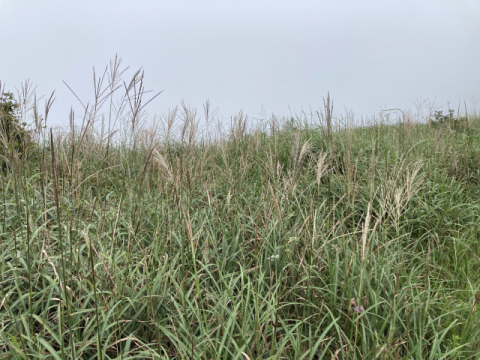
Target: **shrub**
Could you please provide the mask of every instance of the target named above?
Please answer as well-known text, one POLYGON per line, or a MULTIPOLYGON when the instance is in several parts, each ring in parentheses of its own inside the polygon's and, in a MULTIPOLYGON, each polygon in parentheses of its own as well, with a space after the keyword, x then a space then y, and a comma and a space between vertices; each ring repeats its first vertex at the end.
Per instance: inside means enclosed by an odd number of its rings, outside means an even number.
POLYGON ((467 116, 458 118, 454 116, 454 110, 449 108, 448 114, 443 114, 443 111, 435 111, 435 119, 432 123, 433 127, 444 126, 449 126, 453 130, 459 132, 467 132, 469 129, 467 116))
POLYGON ((17 110, 20 106, 15 100, 13 94, 7 92, 0 96, 0 154, 5 158, 13 150, 14 153, 27 154, 27 150, 32 147, 33 143, 31 132, 26 129, 26 123, 20 123, 19 117, 17 114, 17 110))

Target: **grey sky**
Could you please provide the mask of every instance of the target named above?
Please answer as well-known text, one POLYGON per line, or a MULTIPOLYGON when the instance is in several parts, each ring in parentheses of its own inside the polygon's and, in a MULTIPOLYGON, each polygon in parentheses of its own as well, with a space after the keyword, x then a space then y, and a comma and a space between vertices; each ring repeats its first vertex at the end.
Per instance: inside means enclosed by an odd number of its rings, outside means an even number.
POLYGON ((319 108, 328 90, 334 99, 337 112, 345 107, 360 115, 370 115, 386 107, 410 108, 414 100, 436 98, 441 106, 450 101, 456 109, 459 100, 474 108, 469 99, 476 91, 480 96, 480 0, 384 0, 326 1, 234 0, 105 1, 56 1, 0 0, 0 9, 2 40, 0 44, 0 79, 11 90, 28 77, 43 95, 55 90, 57 97, 49 124, 68 124, 68 107, 79 104, 61 81, 65 80, 86 102, 93 99, 92 66, 102 70, 117 53, 132 70, 144 67, 147 88, 163 92, 148 108, 149 113, 160 113, 179 104, 182 99, 188 104, 198 108, 208 99, 226 121, 241 109, 252 117, 259 117, 262 107, 268 117, 272 113, 282 115, 319 108))

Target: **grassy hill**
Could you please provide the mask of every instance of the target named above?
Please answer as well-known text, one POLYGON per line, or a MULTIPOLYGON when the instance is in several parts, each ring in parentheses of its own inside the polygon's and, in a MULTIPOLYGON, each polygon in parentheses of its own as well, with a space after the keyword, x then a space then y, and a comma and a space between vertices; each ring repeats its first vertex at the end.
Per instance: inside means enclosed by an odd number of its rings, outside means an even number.
POLYGON ((396 124, 377 123, 361 127, 348 126, 348 118, 335 122, 328 101, 325 112, 316 116, 314 122, 272 120, 256 128, 239 114, 226 132, 202 132, 195 112, 185 107, 165 117, 165 129, 143 126, 134 119, 131 112, 121 137, 114 141, 109 132, 95 125, 96 111, 85 111, 82 127, 50 132, 37 126, 37 146, 30 154, 3 153, 7 164, 1 177, 0 235, 0 358, 25 359, 327 359, 476 359, 480 354, 480 118, 473 116, 458 121, 451 116, 426 123, 415 121, 406 113, 396 124))

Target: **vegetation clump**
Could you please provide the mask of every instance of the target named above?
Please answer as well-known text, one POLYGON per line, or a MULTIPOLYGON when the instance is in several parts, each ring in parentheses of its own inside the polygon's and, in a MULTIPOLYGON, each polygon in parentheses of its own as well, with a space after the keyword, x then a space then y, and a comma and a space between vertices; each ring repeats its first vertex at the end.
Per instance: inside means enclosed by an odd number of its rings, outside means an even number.
MULTIPOLYGON (((480 355, 480 171, 480 133, 474 125, 467 140, 455 132, 403 117, 400 124, 385 124, 380 117, 363 127, 344 126, 343 117, 333 115, 330 101, 312 122, 291 126, 276 118, 254 127, 240 114, 227 132, 202 128, 196 112, 183 105, 150 124, 138 122, 142 117, 143 74, 137 72, 114 105, 111 120, 99 111, 102 99, 111 99, 120 73, 117 59, 108 72, 107 90, 95 83, 96 97, 92 106, 84 106, 79 127, 72 118, 70 130, 51 131, 39 157, 31 158, 0 178, 0 354, 11 359, 310 359, 477 359, 480 355)), ((212 123, 208 103, 205 108, 205 123, 212 123)), ((480 125, 480 118, 471 115, 468 123, 480 125)))
POLYGON ((17 112, 20 106, 15 100, 13 93, 7 92, 0 95, 0 153, 3 158, 3 168, 5 165, 5 159, 8 159, 13 154, 25 155, 34 145, 31 133, 26 127, 27 125, 25 122, 21 123, 17 112))
POLYGON ((452 109, 449 109, 448 114, 444 114, 442 110, 435 111, 434 118, 435 118, 431 124, 435 127, 447 127, 454 131, 461 132, 468 132, 469 128, 468 117, 466 116, 461 117, 457 117, 453 114, 456 112, 452 109))

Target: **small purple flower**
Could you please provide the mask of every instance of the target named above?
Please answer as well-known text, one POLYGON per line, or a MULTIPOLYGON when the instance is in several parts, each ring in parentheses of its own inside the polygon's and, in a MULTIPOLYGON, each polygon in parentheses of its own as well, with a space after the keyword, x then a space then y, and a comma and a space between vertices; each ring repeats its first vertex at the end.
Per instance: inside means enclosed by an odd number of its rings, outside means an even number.
POLYGON ((363 306, 356 306, 355 308, 355 312, 358 313, 360 313, 364 311, 364 310, 363 306))
POLYGON ((357 313, 360 313, 364 311, 364 310, 363 306, 355 306, 355 300, 353 297, 350 301, 350 306, 355 309, 356 314, 357 313))

